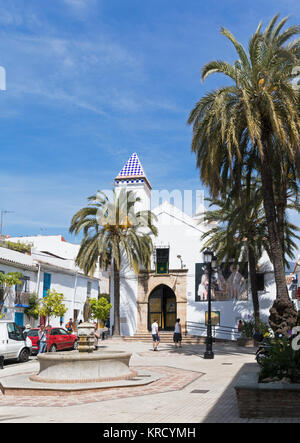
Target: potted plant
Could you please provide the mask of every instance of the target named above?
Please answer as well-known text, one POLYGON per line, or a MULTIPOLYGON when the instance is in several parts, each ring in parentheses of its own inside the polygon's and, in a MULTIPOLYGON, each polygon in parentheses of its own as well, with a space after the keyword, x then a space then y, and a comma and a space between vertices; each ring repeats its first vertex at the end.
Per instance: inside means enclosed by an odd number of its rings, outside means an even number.
POLYGON ((240 331, 241 331, 241 335, 242 336, 237 339, 238 345, 242 346, 251 347, 255 346, 257 344, 255 339, 253 334, 257 333, 261 334, 263 337, 269 330, 269 326, 268 324, 263 322, 264 321, 257 321, 255 322, 254 318, 248 316, 248 320, 243 320, 242 323, 240 331))
POLYGON ((238 345, 240 346, 253 347, 254 345, 254 341, 253 337, 255 330, 255 325, 254 321, 250 317, 248 321, 243 320, 242 322, 241 329, 241 336, 237 340, 238 345))

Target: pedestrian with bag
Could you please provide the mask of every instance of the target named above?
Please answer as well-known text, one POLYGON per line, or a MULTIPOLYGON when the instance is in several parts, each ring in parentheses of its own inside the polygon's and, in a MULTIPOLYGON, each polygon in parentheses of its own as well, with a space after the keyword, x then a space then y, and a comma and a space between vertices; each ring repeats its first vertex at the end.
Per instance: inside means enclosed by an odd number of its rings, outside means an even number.
POLYGON ((47 352, 46 351, 47 343, 47 334, 45 328, 44 324, 40 325, 40 328, 38 332, 38 343, 39 349, 38 354, 47 352))
POLYGON ((73 322, 72 318, 70 318, 68 323, 66 324, 66 328, 68 332, 73 332, 73 322))

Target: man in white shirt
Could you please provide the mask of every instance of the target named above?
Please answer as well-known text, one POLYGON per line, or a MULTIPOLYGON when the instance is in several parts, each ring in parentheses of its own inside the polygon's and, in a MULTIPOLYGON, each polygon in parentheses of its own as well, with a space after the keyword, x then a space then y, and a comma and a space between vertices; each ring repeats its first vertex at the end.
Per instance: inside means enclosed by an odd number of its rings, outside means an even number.
POLYGON ((158 351, 157 350, 160 340, 158 328, 158 323, 156 319, 155 319, 151 326, 153 342, 153 350, 156 351, 158 351))

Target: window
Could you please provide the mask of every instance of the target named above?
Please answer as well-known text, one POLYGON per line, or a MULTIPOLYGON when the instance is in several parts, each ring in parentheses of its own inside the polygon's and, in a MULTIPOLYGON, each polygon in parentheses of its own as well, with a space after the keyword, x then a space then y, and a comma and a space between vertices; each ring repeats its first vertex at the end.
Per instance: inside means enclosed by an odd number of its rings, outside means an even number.
POLYGON ((34 329, 31 330, 26 334, 30 337, 37 337, 38 335, 38 330, 34 329))
POLYGON ((166 248, 156 248, 155 252, 156 258, 156 274, 168 274, 169 272, 169 247, 164 247, 166 248))
POLYGON ((87 283, 87 295, 91 295, 92 284, 89 280, 87 283))
POLYGON ((44 273, 43 291, 43 297, 45 297, 47 296, 47 292, 50 288, 51 284, 51 274, 47 273, 44 273))
POLYGON ((21 329, 14 323, 8 323, 7 326, 8 333, 9 339, 19 341, 23 341, 24 339, 24 337, 21 329))
POLYGON ((20 278, 21 283, 16 285, 15 288, 16 293, 19 293, 17 294, 24 292, 28 293, 29 291, 29 285, 30 277, 25 276, 20 278))
POLYGON ((260 273, 257 273, 256 276, 256 287, 258 291, 264 291, 265 289, 264 274, 260 273))

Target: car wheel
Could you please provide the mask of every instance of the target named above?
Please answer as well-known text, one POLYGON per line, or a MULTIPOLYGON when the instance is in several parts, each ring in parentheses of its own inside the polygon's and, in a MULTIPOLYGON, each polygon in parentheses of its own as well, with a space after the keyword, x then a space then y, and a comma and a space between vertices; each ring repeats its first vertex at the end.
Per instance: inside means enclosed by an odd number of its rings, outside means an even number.
POLYGON ((20 352, 19 358, 19 362, 22 362, 23 363, 28 361, 29 359, 30 353, 29 349, 25 348, 20 352))
POLYGON ((75 340, 73 346, 73 350, 77 350, 78 348, 78 342, 79 341, 75 340))
POLYGON ((52 352, 56 352, 57 350, 56 345, 54 344, 52 345, 51 346, 49 351, 52 352))

